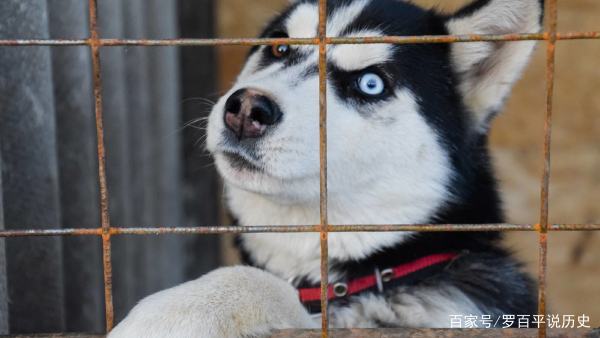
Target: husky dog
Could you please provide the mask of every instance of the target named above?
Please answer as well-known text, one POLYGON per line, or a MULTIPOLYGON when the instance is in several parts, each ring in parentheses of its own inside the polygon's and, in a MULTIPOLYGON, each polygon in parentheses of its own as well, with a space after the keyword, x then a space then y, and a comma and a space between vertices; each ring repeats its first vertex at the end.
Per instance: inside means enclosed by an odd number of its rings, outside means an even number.
MULTIPOLYGON (((439 44, 414 44, 330 45, 327 50, 328 215, 331 224, 501 223, 504 218, 487 148, 488 130, 536 46, 534 41, 439 44)), ((337 327, 450 327, 452 315, 498 316, 536 313, 535 287, 519 265, 500 245, 500 234, 479 232, 329 233, 330 326, 337 327)), ((240 225, 310 225, 319 223, 319 174, 318 47, 278 45, 254 47, 235 85, 215 105, 209 118, 207 145, 225 182, 228 206, 240 225)), ((318 298, 313 295, 320 282, 319 234, 313 233, 242 234, 238 243, 250 266, 221 268, 198 279, 144 298, 108 337, 247 337, 267 335, 277 328, 317 328, 318 298)), ((477 0, 450 15, 424 9, 403 0, 329 0, 327 18, 327 36, 410 36, 421 35, 534 33, 540 31, 543 12, 543 0, 477 0)), ((261 37, 313 38, 317 35, 318 7, 316 0, 298 0, 268 25, 261 37)))

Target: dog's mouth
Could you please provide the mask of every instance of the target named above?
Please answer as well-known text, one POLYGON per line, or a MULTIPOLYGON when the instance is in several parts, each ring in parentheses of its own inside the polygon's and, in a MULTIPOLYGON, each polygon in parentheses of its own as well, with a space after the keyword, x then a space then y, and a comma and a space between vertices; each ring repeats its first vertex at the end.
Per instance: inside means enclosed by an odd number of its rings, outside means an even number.
POLYGON ((255 172, 262 172, 263 170, 261 167, 255 164, 243 156, 234 152, 226 151, 222 153, 225 158, 231 167, 233 169, 241 171, 245 170, 255 172))

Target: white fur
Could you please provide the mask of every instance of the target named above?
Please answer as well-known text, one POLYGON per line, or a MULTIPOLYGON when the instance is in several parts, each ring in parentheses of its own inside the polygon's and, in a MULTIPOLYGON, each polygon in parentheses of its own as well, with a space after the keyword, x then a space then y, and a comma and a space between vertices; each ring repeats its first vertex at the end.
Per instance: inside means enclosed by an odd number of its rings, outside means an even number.
POLYGON ((299 5, 294 12, 290 14, 285 24, 288 36, 292 38, 313 38, 317 36, 317 30, 319 17, 318 14, 318 9, 315 4, 305 3, 299 5))
MULTIPOLYGON (((329 218, 331 224, 382 224, 423 222, 447 199, 446 186, 450 177, 449 162, 435 134, 419 113, 415 97, 405 88, 397 92, 396 99, 377 105, 364 107, 357 111, 348 111, 346 104, 332 96, 328 101, 328 162, 329 218), (394 159, 389 161, 378 161, 382 158, 394 159)), ((260 149, 265 149, 261 163, 266 169, 266 174, 234 169, 219 154, 218 140, 212 141, 213 134, 209 131, 209 147, 214 146, 218 167, 226 181, 229 206, 242 225, 318 224, 319 220, 319 185, 317 109, 316 96, 310 101, 305 98, 299 98, 281 84, 263 78, 262 85, 268 88, 282 88, 274 96, 278 98, 283 107, 298 107, 298 111, 285 109, 288 115, 269 139, 262 140, 260 149), (284 141, 285 149, 279 146, 284 141)), ((307 234, 258 234, 244 236, 246 242, 256 241, 257 252, 266 251, 265 255, 280 260, 288 253, 291 259, 304 260, 312 254, 318 255, 318 238, 307 234)), ((335 233, 330 235, 330 258, 361 258, 379 249, 393 244, 407 234, 401 233, 335 233)), ((293 270, 297 262, 284 262, 282 269, 289 269, 282 276, 286 278, 298 274, 293 270)), ((209 129, 222 131, 222 119, 214 118, 209 125, 209 129), (219 125, 213 129, 212 124, 219 125)), ((282 270, 272 266, 273 271, 282 270)))
MULTIPOLYGON (((514 83, 519 77, 526 64, 535 46, 535 41, 523 41, 519 42, 497 43, 492 42, 470 43, 457 43, 452 46, 452 53, 454 65, 461 76, 462 83, 460 88, 464 95, 466 104, 474 114, 476 125, 479 131, 483 132, 487 130, 490 117, 500 109, 514 83)), ((491 34, 536 33, 541 29, 539 22, 541 11, 538 0, 494 0, 470 16, 455 19, 448 22, 447 26, 451 34, 491 34)))
MULTIPOLYGON (((445 187, 450 177, 447 158, 440 146, 436 136, 420 115, 413 95, 406 89, 398 92, 396 99, 381 105, 364 108, 363 114, 373 115, 367 118, 362 117, 360 112, 348 112, 343 103, 333 98, 329 100, 328 130, 329 166, 328 187, 329 194, 328 209, 330 224, 376 224, 415 223, 424 222, 448 197, 445 187), (388 161, 377 161, 381 158, 396 159, 388 161)), ((292 202, 285 202, 286 196, 279 194, 267 194, 244 190, 245 182, 232 182, 228 187, 229 206, 243 225, 317 224, 319 220, 318 170, 318 150, 315 146, 312 156, 302 159, 314 162, 313 180, 306 180, 294 187, 299 190, 285 194, 306 194, 292 202)), ((244 241, 254 258, 269 269, 286 279, 306 273, 315 281, 319 280, 318 262, 319 254, 319 239, 315 234, 243 234, 244 241)), ((334 259, 358 259, 397 242, 405 237, 408 233, 331 233, 329 237, 329 256, 334 259)), ((304 137, 304 143, 308 143, 311 136, 318 138, 316 123, 310 135, 295 135, 294 139, 304 137)), ((220 168, 228 181, 231 168, 227 167, 220 168)), ((284 186, 271 188, 275 191, 286 191, 284 186)), ((277 184, 286 185, 288 181, 282 180, 277 184)), ((286 159, 285 165, 291 165, 291 159, 286 159)))
MULTIPOLYGON (((218 269, 198 279, 152 295, 141 301, 118 326, 111 331, 107 338, 233 338, 251 336, 264 336, 277 329, 294 328, 318 328, 318 318, 309 315, 299 301, 297 291, 289 284, 262 270, 248 267, 231 267, 218 269)), ((454 287, 439 288, 415 287, 406 287, 401 289, 391 298, 370 294, 353 297, 351 303, 343 306, 331 305, 331 327, 372 328, 387 323, 403 327, 422 327, 441 328, 450 326, 450 315, 479 315, 493 313, 479 308, 465 295, 454 287)))
POLYGON ((297 291, 289 284, 262 270, 249 267, 234 267, 218 269, 198 279, 152 295, 141 301, 117 327, 109 333, 108 338, 232 338, 251 336, 263 336, 276 329, 295 328, 313 328, 317 325, 298 300, 297 291))
POLYGON ((331 313, 332 326, 342 328, 348 327, 369 328, 379 327, 380 323, 389 324, 399 327, 440 328, 450 328, 450 315, 480 315, 493 313, 477 307, 466 295, 456 288, 452 287, 433 288, 429 287, 406 287, 399 289, 395 295, 386 297, 382 295, 369 294, 353 298, 353 302, 348 305, 340 306, 332 306, 331 313))
POLYGON ((370 0, 354 0, 344 7, 338 9, 328 18, 327 23, 327 36, 340 36, 343 32, 361 13, 365 7, 369 4, 370 0))
MULTIPOLYGON (((394 45, 386 44, 351 44, 349 45, 338 45, 330 47, 328 57, 334 60, 337 66, 346 71, 352 71, 364 69, 372 65, 383 63, 391 60, 393 53, 394 45)), ((383 32, 375 30, 359 30, 361 31, 351 33, 351 37, 364 37, 381 36, 383 32)))

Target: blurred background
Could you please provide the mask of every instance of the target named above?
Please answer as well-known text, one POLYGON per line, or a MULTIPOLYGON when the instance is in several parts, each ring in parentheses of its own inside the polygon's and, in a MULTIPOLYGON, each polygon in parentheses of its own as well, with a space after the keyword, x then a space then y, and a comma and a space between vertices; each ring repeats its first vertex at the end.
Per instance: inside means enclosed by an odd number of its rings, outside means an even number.
MULTIPOLYGON (((112 226, 202 226, 228 223, 222 204, 220 183, 209 156, 203 151, 204 125, 202 121, 221 92, 226 91, 241 68, 248 48, 231 46, 214 47, 104 47, 101 51, 108 178, 112 226)), ((99 223, 96 146, 89 47, 0 47, 0 228, 8 229, 97 227, 99 223)), ((60 332, 103 332, 104 322, 103 290, 100 239, 95 237, 13 238, 0 241, 0 333, 60 332)), ((561 41, 558 48, 550 200, 550 220, 554 223, 600 223, 600 95, 599 41, 561 41)), ((99 2, 100 31, 103 38, 167 38, 254 37, 270 17, 282 9, 289 0, 103 0, 99 2)), ((542 43, 492 130, 492 150, 510 223, 538 223, 545 95, 545 49, 542 43)), ((220 265, 239 262, 229 236, 183 236, 167 235, 158 237, 113 236, 113 279, 115 311, 117 322, 145 295, 196 277, 220 265)), ((591 316, 591 325, 600 327, 600 232, 554 233, 549 234, 548 269, 549 312, 591 316)), ((87 38, 87 0, 4 0, 0 2, 0 39, 21 38, 87 38)), ((600 3, 596 0, 559 1, 559 31, 600 31, 600 3)), ((537 275, 538 250, 536 233, 508 233, 504 242, 523 260, 532 275, 537 275)), ((421 5, 450 12, 468 0, 412 0, 421 5)))

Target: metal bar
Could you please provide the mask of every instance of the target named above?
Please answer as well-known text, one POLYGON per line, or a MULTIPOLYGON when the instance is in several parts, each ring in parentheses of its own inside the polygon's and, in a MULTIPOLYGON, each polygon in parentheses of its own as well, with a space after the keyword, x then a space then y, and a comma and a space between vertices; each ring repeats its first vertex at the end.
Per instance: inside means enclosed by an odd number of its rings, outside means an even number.
POLYGON ((321 307, 321 317, 322 321, 321 334, 322 338, 328 338, 328 269, 328 215, 327 204, 328 200, 327 183, 327 81, 327 43, 326 39, 327 13, 327 0, 319 0, 319 20, 318 29, 319 51, 319 121, 320 143, 320 246, 321 250, 320 255, 320 267, 321 279, 320 283, 321 293, 320 297, 321 307))
MULTIPOLYGON (((327 44, 373 44, 377 43, 394 44, 419 44, 442 43, 451 43, 497 41, 516 41, 539 40, 548 40, 548 36, 543 33, 532 33, 530 34, 502 34, 498 35, 488 34, 442 35, 406 36, 389 36, 367 37, 332 37, 327 39, 327 44)), ((557 40, 592 39, 600 39, 600 32, 592 32, 576 32, 558 33, 556 36, 557 40)))
MULTIPOLYGON (((133 46, 206 46, 229 45, 251 46, 258 45, 275 45, 282 44, 305 45, 318 45, 318 39, 314 38, 230 38, 228 39, 220 38, 214 39, 97 39, 97 45, 104 47, 133 46)), ((0 40, 0 46, 34 46, 38 45, 51 46, 65 46, 92 45, 91 39, 68 40, 52 39, 21 39, 19 40, 0 40)))
MULTIPOLYGON (((330 329, 331 337, 350 338, 362 338, 366 337, 393 338, 425 337, 444 338, 466 337, 489 338, 511 337, 528 338, 532 338, 537 337, 537 329, 420 329, 398 328, 378 329, 330 329)), ((585 329, 548 329, 548 337, 553 338, 560 338, 564 337, 577 338, 592 338, 599 337, 599 330, 585 329)), ((90 334, 65 333, 65 334, 4 335, 0 337, 5 338, 104 338, 106 335, 90 334)), ((289 337, 302 338, 315 338, 320 336, 320 330, 289 329, 285 330, 277 330, 269 337, 274 338, 285 338, 289 337)))
MULTIPOLYGON (((328 44, 377 44, 381 43, 400 44, 437 43, 475 42, 492 41, 504 41, 549 40, 549 35, 545 33, 533 33, 529 34, 480 35, 476 34, 458 35, 400 36, 349 37, 327 37, 324 41, 328 44)), ((100 46, 106 47, 119 46, 200 46, 233 45, 247 46, 287 44, 294 45, 319 45, 319 38, 227 38, 205 39, 191 39, 184 38, 180 39, 98 39, 95 43, 100 46)), ((88 39, 0 39, 0 46, 72 46, 91 45, 92 41, 88 39)), ((568 32, 556 34, 556 40, 600 39, 600 31, 589 31, 585 32, 568 32)))
MULTIPOLYGON (((231 233, 235 234, 244 233, 286 233, 317 232, 321 231, 320 225, 281 226, 277 225, 263 226, 244 226, 225 225, 219 226, 177 227, 164 226, 150 227, 124 227, 110 226, 110 236, 121 235, 138 235, 185 234, 194 235, 231 233)), ((393 232, 402 231, 425 232, 476 232, 480 231, 489 232, 524 231, 539 231, 539 224, 410 224, 404 225, 398 224, 396 225, 329 225, 327 231, 332 232, 393 232)), ((38 229, 16 230, 0 230, 0 238, 58 236, 102 236, 103 228, 62 228, 60 229, 38 229)), ((600 224, 556 224, 548 226, 548 231, 600 231, 600 224)))
MULTIPOLYGON (((538 273, 538 315, 544 315, 544 319, 546 316, 546 285, 547 263, 547 232, 541 231, 539 234, 539 250, 538 273)), ((545 321, 539 326, 538 333, 539 338, 547 338, 547 322, 545 321)))
POLYGON ((98 169, 98 175, 100 195, 101 229, 103 256, 104 289, 105 297, 105 311, 106 329, 108 333, 112 329, 114 318, 112 292, 111 241, 109 207, 109 200, 106 175, 106 171, 103 122, 102 99, 102 89, 99 39, 98 28, 97 5, 97 0, 89 0, 89 20, 90 34, 89 45, 91 50, 94 94, 95 100, 95 110, 97 141, 98 169))
MULTIPOLYGON (((546 112, 544 128, 543 165, 540 194, 541 199, 540 210, 539 243, 538 286, 538 315, 546 315, 546 291, 547 263, 547 245, 549 206, 549 190, 551 163, 551 137, 552 125, 555 64, 555 55, 557 36, 557 0, 549 0, 547 3, 547 23, 548 21, 547 34, 546 89, 546 112)), ((546 321, 539 328, 538 334, 540 338, 545 338, 547 335, 547 326, 546 321)))
POLYGON ((548 225, 549 203, 548 204, 551 162, 551 132, 552 126, 553 104, 555 66, 556 33, 557 23, 557 7, 556 0, 549 0, 547 13, 548 23, 548 32, 546 33, 549 37, 547 45, 546 78, 546 109, 544 131, 543 160, 543 169, 541 182, 540 232, 546 232, 548 225))
POLYGON ((80 46, 89 45, 88 40, 82 39, 75 40, 71 39, 0 39, 0 46, 56 46, 80 46))
POLYGON ((96 334, 74 333, 55 333, 51 334, 26 334, 20 335, 22 334, 10 335, 0 335, 0 338, 104 338, 107 336, 103 334, 96 334))
MULTIPOLYGON (((389 338, 412 338, 416 337, 425 338, 448 338, 465 337, 488 338, 514 337, 523 338, 533 338, 538 337, 538 330, 536 329, 474 329, 431 329, 421 328, 417 329, 411 328, 380 328, 376 329, 330 329, 330 336, 333 338, 362 338, 366 337, 389 338)), ((600 337, 600 333, 598 330, 586 329, 548 329, 548 337, 553 338, 595 338, 600 337)), ((320 336, 318 330, 310 330, 291 329, 277 331, 269 337, 274 338, 286 338, 290 337, 299 338, 316 338, 320 336)))
MULTIPOLYGON (((362 338, 366 337, 391 338, 427 337, 438 338, 472 337, 483 338, 517 337, 522 338, 532 338, 537 337, 537 329, 428 329, 424 328, 420 329, 406 328, 381 328, 377 329, 330 329, 331 337, 342 338, 362 338)), ((560 338, 564 337, 577 338, 594 338, 600 336, 599 330, 590 329, 548 329, 548 337, 553 338, 560 338)), ((106 335, 89 334, 65 333, 63 334, 3 335, 0 337, 5 338, 104 338, 106 335)), ((302 338, 315 338, 320 337, 320 330, 289 329, 285 330, 277 330, 269 337, 274 338, 285 338, 289 337, 302 338)))
MULTIPOLYGON (((331 337, 350 338, 362 338, 366 337, 391 338, 427 337, 440 338, 471 337, 486 338, 514 337, 525 338, 532 338, 537 337, 537 329, 425 329, 397 328, 382 328, 378 329, 330 329, 331 337)), ((548 329, 548 337, 553 338, 565 337, 576 338, 590 338, 599 337, 599 330, 587 329, 548 329)), ((106 335, 90 334, 64 333, 66 334, 52 334, 14 335, 0 336, 3 338, 104 338, 106 335)), ((320 330, 287 329, 289 330, 277 330, 269 337, 274 338, 284 338, 288 337, 303 338, 315 338, 320 336, 320 330)))

